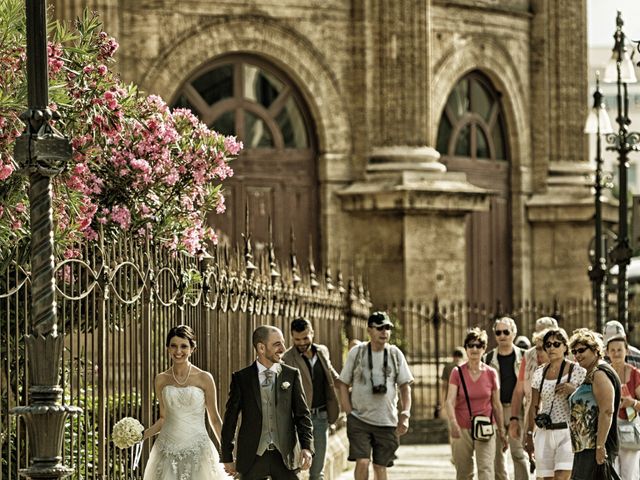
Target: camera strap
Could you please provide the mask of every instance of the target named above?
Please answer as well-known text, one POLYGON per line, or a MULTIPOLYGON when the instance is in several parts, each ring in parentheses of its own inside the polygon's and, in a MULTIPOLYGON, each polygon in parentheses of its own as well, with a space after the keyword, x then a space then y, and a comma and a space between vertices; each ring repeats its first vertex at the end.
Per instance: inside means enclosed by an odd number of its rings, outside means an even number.
MULTIPOLYGON (((554 388, 554 392, 550 409, 547 415, 550 415, 552 411, 555 400, 556 392, 555 394, 555 389, 560 383, 566 363, 566 360, 563 359, 559 372, 555 387, 554 388)), ((548 364, 543 371, 541 384, 539 394, 538 400, 538 404, 536 408, 539 412, 539 407, 541 400, 542 387, 543 387, 547 371, 550 367, 550 364, 548 364)))
MULTIPOLYGON (((385 345, 384 350, 383 363, 384 385, 386 386, 387 382, 388 372, 388 349, 385 345)), ((370 372, 370 376, 372 387, 376 386, 373 380, 373 371, 372 352, 371 345, 370 341, 367 345, 368 353, 368 361, 370 372)))

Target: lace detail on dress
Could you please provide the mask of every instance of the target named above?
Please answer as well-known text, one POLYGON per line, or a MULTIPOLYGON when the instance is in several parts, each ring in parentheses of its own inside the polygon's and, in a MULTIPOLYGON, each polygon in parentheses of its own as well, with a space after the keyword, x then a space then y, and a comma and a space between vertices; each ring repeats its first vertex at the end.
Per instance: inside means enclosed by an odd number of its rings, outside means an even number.
MULTIPOLYGON (((181 449, 161 438, 156 444, 158 448, 170 463, 173 472, 178 480, 191 480, 193 474, 198 472, 202 466, 201 461, 204 451, 208 448, 210 441, 209 437, 205 434, 195 438, 193 442, 189 447, 181 449)), ((160 479, 163 472, 163 464, 157 465, 157 473, 160 479)), ((215 463, 213 458, 208 458, 210 468, 215 467, 215 463)))

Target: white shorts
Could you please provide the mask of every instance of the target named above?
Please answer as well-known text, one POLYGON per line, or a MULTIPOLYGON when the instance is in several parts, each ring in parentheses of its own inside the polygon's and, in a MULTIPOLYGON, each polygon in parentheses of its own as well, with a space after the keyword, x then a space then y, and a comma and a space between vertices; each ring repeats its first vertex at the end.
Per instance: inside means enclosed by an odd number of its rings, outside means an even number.
POLYGON ((536 466, 536 477, 553 477, 555 471, 572 471, 574 453, 573 455, 569 428, 555 430, 537 429, 534 434, 534 443, 536 466))

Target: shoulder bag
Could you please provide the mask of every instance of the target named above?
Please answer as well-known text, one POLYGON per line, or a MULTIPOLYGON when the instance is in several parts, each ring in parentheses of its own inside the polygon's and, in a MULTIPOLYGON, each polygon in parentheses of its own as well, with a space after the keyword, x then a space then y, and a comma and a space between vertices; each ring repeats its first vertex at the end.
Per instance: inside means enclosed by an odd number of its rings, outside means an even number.
POLYGON ((495 432, 494 426, 489 416, 479 415, 473 416, 471 409, 470 402, 466 385, 461 367, 457 365, 457 367, 463 388, 471 420, 471 436, 473 440, 484 441, 489 441, 495 432))

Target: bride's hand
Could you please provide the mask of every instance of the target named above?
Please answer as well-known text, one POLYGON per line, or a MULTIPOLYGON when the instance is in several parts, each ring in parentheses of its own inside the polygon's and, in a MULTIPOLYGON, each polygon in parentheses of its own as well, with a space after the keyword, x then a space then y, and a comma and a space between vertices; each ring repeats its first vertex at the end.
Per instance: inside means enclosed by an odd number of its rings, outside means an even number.
POLYGON ((224 463, 224 469, 227 473, 231 475, 235 475, 237 472, 236 468, 235 467, 235 462, 232 462, 228 463, 224 463))

